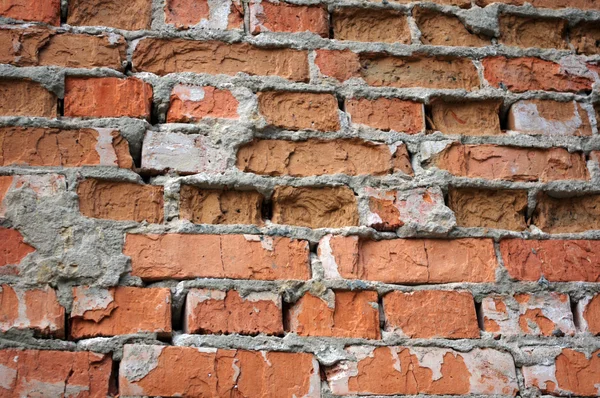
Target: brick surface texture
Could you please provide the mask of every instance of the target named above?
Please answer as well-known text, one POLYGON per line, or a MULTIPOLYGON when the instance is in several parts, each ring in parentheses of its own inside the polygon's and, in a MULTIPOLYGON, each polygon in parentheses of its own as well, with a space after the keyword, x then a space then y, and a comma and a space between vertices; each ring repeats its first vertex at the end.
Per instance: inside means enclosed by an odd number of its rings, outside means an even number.
POLYGON ((174 397, 299 398, 468 396, 478 398, 600 397, 600 0, 0 0, 0 398, 32 397, 45 398, 174 397))

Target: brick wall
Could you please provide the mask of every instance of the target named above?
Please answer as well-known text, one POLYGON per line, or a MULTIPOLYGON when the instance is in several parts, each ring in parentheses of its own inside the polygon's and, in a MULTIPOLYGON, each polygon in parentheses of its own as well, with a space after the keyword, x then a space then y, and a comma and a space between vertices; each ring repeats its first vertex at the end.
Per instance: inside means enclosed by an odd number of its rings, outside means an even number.
POLYGON ((184 396, 189 397, 322 397, 367 395, 598 396, 600 392, 600 6, 599 0, 451 0, 419 1, 289 0, 4 0, 0 8, 0 397, 184 396))

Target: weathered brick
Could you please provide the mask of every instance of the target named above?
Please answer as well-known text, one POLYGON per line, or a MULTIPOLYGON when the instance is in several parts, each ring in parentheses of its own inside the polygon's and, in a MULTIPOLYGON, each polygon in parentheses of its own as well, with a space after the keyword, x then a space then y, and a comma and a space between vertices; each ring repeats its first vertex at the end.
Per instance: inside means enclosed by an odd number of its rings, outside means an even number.
POLYGON ((160 336, 170 336, 171 330, 171 294, 169 288, 142 288, 121 286, 107 289, 81 286, 73 289, 74 300, 70 316, 71 320, 70 336, 74 339, 92 337, 142 333, 156 333, 160 336))
POLYGON ((182 123, 193 122, 207 118, 214 118, 235 119, 239 119, 238 108, 239 103, 230 91, 218 89, 208 86, 204 87, 200 86, 178 84, 174 88, 171 94, 170 101, 170 106, 167 115, 167 123, 182 122, 182 123))
POLYGON ((366 125, 378 129, 386 131, 392 130, 409 134, 416 134, 424 131, 425 127, 425 120, 423 104, 411 101, 402 100, 397 98, 389 98, 382 97, 372 100, 365 98, 353 98, 345 100, 345 111, 350 114, 352 123, 366 125))
POLYGON ((548 394, 564 396, 597 396, 600 383, 600 349, 589 354, 568 348, 563 348, 561 352, 554 358, 543 364, 538 365, 524 366, 522 370, 526 387, 536 387, 544 393, 548 394))
POLYGON ((110 387, 113 362, 110 354, 106 355, 83 351, 77 352, 41 350, 0 349, 0 365, 2 372, 0 379, 0 397, 58 397, 73 396, 95 398, 102 398, 116 394, 110 387))
POLYGON ((6 207, 4 203, 5 197, 12 187, 14 180, 14 176, 0 176, 0 217, 5 217, 6 207))
POLYGON ((295 130, 308 129, 324 131, 337 131, 340 127, 338 112, 338 104, 334 95, 323 93, 290 92, 280 91, 268 91, 258 93, 258 103, 259 111, 265 118, 268 124, 279 127, 295 130))
POLYGON ((467 352, 458 352, 448 348, 426 347, 408 347, 392 346, 384 347, 350 346, 344 349, 357 360, 343 360, 333 367, 326 369, 326 376, 330 387, 334 395, 393 395, 397 394, 408 395, 424 394, 445 395, 468 395, 473 394, 514 396, 518 391, 517 378, 513 358, 509 353, 487 348, 475 348, 467 352))
POLYGON ((478 89, 480 84, 476 68, 471 60, 465 58, 445 57, 392 57, 382 54, 361 54, 360 59, 361 66, 360 75, 367 84, 374 86, 385 86, 403 88, 417 87, 445 89, 462 89, 470 91, 478 89))
POLYGON ((309 76, 307 51, 303 51, 283 48, 264 48, 256 47, 246 43, 236 43, 232 44, 216 41, 199 41, 179 39, 167 39, 150 38, 141 40, 137 45, 133 55, 133 65, 135 71, 145 71, 161 75, 178 72, 186 72, 233 75, 240 72, 252 75, 279 76, 296 81, 308 81, 309 76))
POLYGON ((572 45, 578 53, 585 54, 600 54, 600 27, 597 22, 581 22, 570 30, 569 35, 572 45))
POLYGON ((4 332, 13 329, 25 330, 30 329, 42 335, 47 335, 59 338, 64 338, 65 334, 65 309, 58 303, 55 291, 51 288, 47 286, 42 289, 29 289, 2 285, 0 288, 0 330, 4 332))
POLYGON ((78 167, 96 165, 132 168, 132 161, 127 140, 122 137, 118 131, 106 128, 67 130, 54 128, 20 127, 0 127, 0 147, 1 151, 0 164, 4 166, 13 165, 48 166, 78 167))
POLYGON ((82 26, 88 25, 99 26, 107 26, 127 30, 135 30, 150 29, 152 16, 152 0, 136 0, 124 2, 119 0, 70 0, 68 6, 67 22, 69 25, 82 26))
POLYGON ((0 275, 11 271, 12 267, 17 265, 30 253, 34 252, 35 248, 25 242, 20 232, 16 229, 0 227, 0 268, 0 275))
POLYGON ((506 268, 511 278, 523 281, 536 281, 543 277, 549 282, 564 282, 577 281, 600 282, 600 241, 590 240, 537 240, 505 239, 500 242, 500 251, 506 268))
POLYGON ((202 172, 214 173, 226 171, 227 161, 230 155, 228 150, 213 142, 210 136, 198 134, 179 133, 170 131, 164 132, 147 130, 143 141, 141 165, 144 172, 163 172, 167 170, 172 170, 182 174, 192 174, 202 172))
POLYGON ((550 336, 575 335, 575 328, 568 295, 554 292, 532 294, 522 293, 511 296, 504 296, 496 295, 485 297, 482 301, 483 328, 487 332, 491 332, 496 336, 535 335, 550 336))
POLYGON ((441 46, 457 46, 480 47, 490 45, 490 39, 470 32, 460 20, 455 15, 443 13, 432 9, 421 7, 415 7, 413 10, 413 16, 419 29, 421 34, 420 39, 423 44, 441 46))
POLYGON ((9 193, 22 189, 26 190, 35 197, 36 201, 62 194, 67 191, 67 185, 65 176, 53 173, 48 174, 36 174, 24 175, 4 176, 0 177, 0 217, 5 217, 8 203, 4 203, 5 198, 9 193))
POLYGON ((37 82, 25 79, 16 80, 0 79, 0 116, 32 116, 52 118, 57 118, 57 97, 37 82))
POLYGON ((61 4, 60 0, 46 0, 42 1, 38 0, 5 0, 0 3, 0 16, 20 20, 29 21, 44 22, 53 25, 60 25, 60 12, 61 4))
POLYGON ((539 193, 537 200, 537 205, 534 212, 532 223, 545 232, 552 233, 569 233, 600 229, 600 195, 586 194, 582 196, 555 198, 543 193, 539 193))
POLYGON ((567 40, 567 21, 562 19, 554 18, 533 18, 507 14, 502 14, 499 18, 500 35, 498 42, 505 45, 526 48, 534 47, 539 48, 547 48, 568 49, 567 40))
POLYGON ((122 70, 126 59, 126 47, 124 39, 116 34, 99 36, 82 34, 61 33, 45 28, 34 27, 25 29, 0 29, 0 42, 12 43, 10 46, 0 47, 0 62, 20 66, 59 66, 75 68, 87 68, 104 67, 122 70))
POLYGON ((502 101, 496 100, 470 101, 445 101, 442 99, 435 99, 431 104, 431 126, 433 130, 440 131, 445 134, 454 135, 479 136, 498 135, 502 134, 499 115, 502 101))
POLYGON ((577 303, 575 314, 580 329, 584 332, 588 332, 596 336, 600 335, 600 293, 593 296, 586 296, 577 303))
POLYGON ((123 356, 119 370, 119 382, 120 394, 126 396, 133 395, 203 397, 227 397, 242 396, 246 397, 283 398, 301 397, 316 398, 320 396, 320 376, 318 363, 311 354, 278 352, 233 350, 171 346, 125 345, 123 356))
POLYGON ((180 216, 185 219, 197 224, 247 224, 262 225, 263 223, 261 210, 264 197, 259 193, 255 191, 238 191, 218 189, 204 189, 188 185, 182 185, 180 192, 180 216))
POLYGON ((549 100, 532 99, 534 100, 521 100, 512 104, 509 110, 507 118, 507 129, 517 131, 528 134, 543 135, 558 135, 591 136, 592 132, 591 124, 587 110, 583 108, 581 104, 575 101, 565 102, 561 102, 549 100))
POLYGON ((423 290, 408 293, 393 291, 383 296, 383 308, 385 316, 385 331, 402 337, 415 338, 447 338, 451 339, 470 338, 479 338, 480 334, 475 309, 474 297, 469 292, 423 290))
POLYGON ((237 154, 237 166, 240 170, 257 174, 276 176, 282 175, 303 176, 332 174, 363 175, 385 175, 400 171, 406 174, 412 175, 412 168, 407 150, 404 144, 392 149, 386 145, 356 139, 336 140, 329 140, 310 139, 306 141, 263 140, 255 140, 241 147, 237 154))
POLYGON ((193 26, 197 26, 222 30, 229 29, 243 29, 243 23, 244 13, 242 4, 240 0, 222 0, 216 3, 208 0, 167 0, 165 6, 165 17, 166 23, 171 24, 178 28, 186 29, 193 26))
POLYGON ((332 15, 333 38, 337 40, 345 40, 365 42, 379 42, 411 44, 411 35, 406 15, 402 12, 385 9, 373 9, 340 7, 335 9, 332 15))
POLYGON ((188 333, 205 333, 212 334, 233 333, 255 335, 261 333, 269 335, 280 335, 284 332, 283 328, 282 305, 281 298, 278 294, 270 292, 253 292, 243 296, 237 290, 191 289, 186 296, 184 331, 188 333))
MULTIPOLYGON (((471 6, 471 1, 469 0, 432 0, 431 3, 439 4, 444 5, 449 5, 456 6, 462 8, 470 8, 471 6)), ((405 4, 413 2, 412 0, 391 0, 395 3, 405 4)), ((381 1, 379 0, 374 0, 377 1, 381 1)))
POLYGON ((131 258, 132 274, 146 280, 168 279, 215 278, 270 280, 286 279, 295 280, 306 280, 310 278, 309 255, 309 247, 307 241, 278 237, 251 235, 202 235, 176 234, 156 235, 127 234, 123 253, 131 258))
POLYGON ((315 60, 315 64, 319 70, 321 77, 329 77, 340 81, 344 81, 354 77, 360 77, 360 71, 361 67, 359 55, 349 50, 319 50, 321 49, 315 51, 316 55, 315 60))
POLYGON ((483 7, 493 3, 502 3, 512 5, 521 6, 528 2, 535 7, 542 8, 562 9, 563 8, 575 8, 587 10, 600 9, 600 4, 598 4, 597 0, 476 0, 475 3, 480 6, 483 7))
POLYGON ((87 179, 78 183, 77 192, 79 199, 79 207, 81 214, 87 217, 117 220, 131 220, 140 222, 163 223, 163 186, 144 185, 133 183, 94 179, 87 179))
POLYGON ((329 36, 329 15, 325 5, 318 5, 310 6, 290 4, 282 1, 260 0, 254 0, 249 4, 250 18, 250 30, 254 35, 263 32, 311 32, 326 38, 329 36))
POLYGON ((455 213, 457 225, 463 227, 470 227, 493 228, 521 231, 527 228, 526 219, 526 215, 528 200, 528 194, 526 190, 503 190, 468 188, 450 188, 448 196, 448 205, 455 213))
POLYGON ((470 238, 446 240, 438 239, 398 239, 377 241, 360 239, 356 236, 338 236, 326 235, 319 243, 318 251, 327 279, 357 279, 377 281, 387 283, 417 284, 426 283, 479 282, 494 282, 497 263, 492 240, 470 238))
POLYGON ((151 111, 153 92, 151 85, 135 78, 128 78, 122 79, 111 77, 90 78, 86 77, 66 77, 65 84, 64 113, 66 117, 128 117, 149 119, 151 111))
POLYGON ((591 91, 594 80, 590 74, 575 74, 565 70, 560 64, 536 58, 508 58, 501 56, 483 58, 482 63, 484 67, 484 77, 493 87, 506 89, 516 92, 523 92, 531 90, 539 90, 565 92, 584 92, 591 91))
POLYGON ((309 292, 305 293, 300 299, 289 308, 285 315, 289 331, 302 336, 314 336, 377 339, 381 338, 379 319, 378 295, 376 291, 346 291, 336 290, 327 292, 324 298, 314 295, 309 292))
POLYGON ((300 226, 311 228, 338 228, 358 225, 359 219, 357 202, 354 192, 349 188, 344 186, 338 187, 323 187, 319 188, 307 187, 277 186, 274 191, 272 198, 272 222, 276 224, 284 224, 300 226))
POLYGON ((411 227, 425 230, 433 224, 438 228, 448 230, 454 226, 454 216, 451 210, 445 206, 443 193, 438 187, 424 188, 417 188, 409 190, 388 190, 366 187, 365 192, 369 200, 367 217, 367 226, 384 231, 394 231, 406 224, 411 227))
POLYGON ((522 148, 492 145, 493 144, 475 145, 450 144, 441 152, 435 155, 430 164, 447 171, 454 175, 472 178, 483 178, 493 180, 526 181, 586 180, 590 178, 586 165, 585 155, 580 152, 571 153, 562 148, 543 149, 539 148, 522 148))

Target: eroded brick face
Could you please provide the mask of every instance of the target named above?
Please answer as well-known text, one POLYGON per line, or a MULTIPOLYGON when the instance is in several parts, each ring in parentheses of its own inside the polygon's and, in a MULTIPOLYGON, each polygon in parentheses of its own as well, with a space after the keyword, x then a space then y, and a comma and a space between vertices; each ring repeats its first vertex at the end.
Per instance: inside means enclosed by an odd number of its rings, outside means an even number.
POLYGON ((600 187, 600 0, 38 0, 0 0, 0 397, 134 397, 313 398, 363 396, 591 397, 600 395, 600 187))

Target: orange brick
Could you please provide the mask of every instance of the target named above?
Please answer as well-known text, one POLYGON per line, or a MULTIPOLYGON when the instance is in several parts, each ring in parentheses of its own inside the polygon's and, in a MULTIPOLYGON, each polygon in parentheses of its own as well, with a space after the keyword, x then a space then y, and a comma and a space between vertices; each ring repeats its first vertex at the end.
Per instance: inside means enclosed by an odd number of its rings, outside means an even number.
POLYGON ((135 78, 122 79, 110 77, 93 78, 79 77, 67 77, 65 83, 64 114, 69 117, 128 117, 149 119, 151 111, 153 92, 151 85, 135 78))
POLYGON ((446 240, 438 239, 399 239, 375 241, 363 239, 353 236, 348 237, 327 235, 319 243, 318 251, 327 279, 357 279, 377 281, 387 283, 417 284, 426 283, 481 282, 494 282, 497 263, 492 240, 470 238, 446 240))
POLYGON ((421 34, 420 39, 423 44, 441 46, 454 46, 477 47, 487 46, 491 44, 490 39, 482 35, 475 34, 468 30, 461 20, 452 14, 443 13, 432 9, 421 7, 415 7, 413 10, 413 16, 421 34))
POLYGON ((431 116, 430 120, 431 126, 434 130, 440 131, 444 134, 454 135, 477 136, 500 135, 502 134, 499 115, 502 102, 497 100, 473 101, 446 101, 437 97, 431 104, 431 116))
POLYGON ((380 338, 378 295, 375 291, 336 291, 327 291, 327 298, 322 298, 314 295, 309 292, 305 293, 298 301, 289 308, 285 315, 289 331, 302 336, 317 336, 355 338, 376 339, 380 338))
POLYGON ((167 115, 167 123, 179 122, 183 123, 192 122, 208 118, 238 119, 239 117, 237 109, 239 104, 237 100, 230 91, 217 89, 209 86, 205 87, 189 85, 178 84, 174 88, 171 94, 170 105, 167 115))
POLYGON ((374 100, 370 100, 365 98, 354 98, 346 100, 345 105, 346 112, 350 114, 353 123, 366 125, 378 129, 386 131, 392 130, 409 134, 416 134, 424 131, 425 127, 425 121, 423 104, 394 98, 386 98, 382 97, 374 100))
POLYGON ((288 279, 305 280, 310 279, 309 250, 307 241, 286 238, 251 235, 195 235, 183 234, 149 235, 127 234, 123 254, 131 257, 132 274, 146 280, 204 278, 222 278, 268 280, 288 279))
POLYGON ((42 289, 27 289, 2 285, 0 288, 0 301, 2 304, 0 307, 0 330, 4 332, 13 329, 25 330, 29 329, 43 335, 53 336, 57 338, 64 338, 65 334, 65 310, 59 303, 57 299, 56 292, 51 288, 47 286, 42 289))
POLYGON ((588 332, 596 336, 600 335, 600 293, 595 295, 588 295, 581 299, 577 304, 575 314, 580 329, 584 332, 588 332))
POLYGON ((205 26, 220 29, 243 29, 243 23, 244 13, 242 4, 240 0, 222 0, 217 3, 214 3, 208 0, 167 0, 165 6, 165 19, 168 24, 172 24, 179 28, 186 29, 193 26, 205 26), (224 12, 227 6, 229 12, 224 12))
POLYGON ((259 111, 270 125, 295 130, 307 129, 325 131, 337 131, 340 127, 338 112, 338 104, 334 95, 322 93, 288 92, 269 91, 259 93, 258 97, 259 111))
POLYGON ((309 6, 291 4, 281 1, 261 0, 263 1, 252 1, 249 6, 250 14, 250 29, 253 34, 257 34, 263 32, 311 32, 324 37, 329 37, 329 17, 326 6, 321 5, 309 6))
POLYGON ((186 296, 185 315, 185 322, 184 327, 185 333, 227 334, 232 333, 256 335, 262 333, 269 335, 283 335, 283 325, 281 297, 277 294, 269 292, 255 292, 242 296, 238 291, 232 290, 224 291, 212 289, 191 289, 186 296))
POLYGON ((237 396, 270 398, 315 397, 320 393, 321 383, 318 363, 311 354, 301 353, 233 350, 169 346, 135 345, 125 345, 119 372, 119 382, 120 394, 126 396, 133 395, 203 397, 233 397, 237 396), (140 364, 149 365, 138 371, 140 364))
POLYGON ((119 287, 106 289, 81 286, 73 289, 74 299, 71 315, 71 338, 76 339, 103 336, 111 336, 140 333, 156 333, 160 336, 170 336, 171 330, 171 296, 169 288, 151 288, 119 287))
POLYGON ((341 7, 335 9, 332 15, 333 24, 333 38, 337 40, 347 40, 365 42, 381 42, 411 44, 411 36, 406 15, 404 13, 392 10, 382 9, 354 8, 341 7))
POLYGON ((577 281, 600 282, 600 241, 590 240, 537 240, 505 239, 500 242, 500 249, 504 264, 511 278, 522 281, 537 281, 542 277, 551 282, 564 282, 577 281))
POLYGON ((261 194, 255 191, 240 191, 213 189, 204 189, 188 185, 182 185, 180 191, 180 217, 197 224, 249 224, 262 225, 262 206, 264 198, 261 194))
POLYGON ((483 7, 493 3, 501 3, 518 6, 521 6, 528 2, 533 6, 539 8, 549 8, 553 9, 574 8, 589 10, 600 10, 600 5, 596 0, 476 0, 476 4, 483 7))
POLYGON ((393 291, 383 296, 383 307, 385 315, 385 330, 402 337, 415 338, 447 338, 451 339, 470 338, 479 338, 479 330, 473 295, 467 292, 423 290, 407 293, 393 291))
MULTIPOLYGON (((24 242, 23 237, 19 231, 15 229, 5 228, 0 228, 0 267, 6 267, 12 265, 18 265, 22 260, 26 256, 30 253, 34 252, 35 248, 24 242)), ((0 273, 2 273, 2 268, 0 268, 0 273)))
POLYGON ((68 25, 83 26, 87 25, 96 26, 107 26, 127 30, 151 29, 152 13, 152 0, 136 0, 123 2, 119 0, 70 0, 69 3, 67 21, 68 25))
POLYGON ((57 97, 51 92, 38 83, 27 79, 17 80, 0 79, 0 116, 27 116, 57 118, 57 97))
POLYGON ((349 50, 319 50, 321 49, 315 51, 316 55, 315 60, 315 65, 317 66, 322 77, 330 77, 340 81, 344 81, 354 77, 360 77, 360 71, 361 67, 359 55, 349 50))
POLYGON ((568 49, 566 38, 567 34, 567 21, 562 19, 552 18, 535 18, 504 14, 499 17, 500 34, 499 43, 509 46, 515 46, 525 48, 547 48, 568 49))
POLYGON ((0 3, 0 15, 3 17, 27 21, 44 22, 53 25, 60 25, 60 16, 61 0, 5 0, 0 3))
POLYGON ((542 192, 537 196, 537 205, 533 215, 532 222, 535 226, 548 233, 568 233, 583 232, 589 230, 596 230, 600 228, 600 215, 597 210, 600 203, 600 195, 589 194, 585 194, 581 196, 556 198, 548 195, 542 192))

